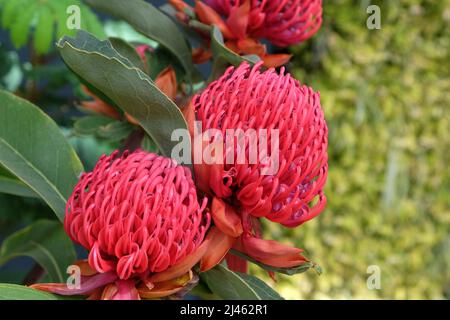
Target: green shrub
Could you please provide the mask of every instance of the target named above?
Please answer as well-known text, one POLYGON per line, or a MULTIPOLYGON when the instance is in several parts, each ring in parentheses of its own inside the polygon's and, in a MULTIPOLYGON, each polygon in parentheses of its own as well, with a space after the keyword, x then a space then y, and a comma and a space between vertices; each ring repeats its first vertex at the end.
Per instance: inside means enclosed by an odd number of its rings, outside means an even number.
POLYGON ((448 93, 450 89, 450 28, 450 1, 380 1, 372 3, 380 5, 382 29, 369 31, 366 26, 368 1, 324 1, 324 24, 320 33, 305 45, 293 49, 295 58, 291 71, 301 81, 320 91, 329 127, 329 176, 326 190, 328 205, 322 215, 293 232, 271 230, 274 238, 295 239, 296 244, 307 249, 310 257, 322 266, 324 274, 318 278, 312 271, 308 275, 281 279, 276 286, 286 298, 450 298, 450 171, 450 99, 448 93), (378 265, 381 269, 381 290, 368 290, 366 284, 368 265, 378 265))

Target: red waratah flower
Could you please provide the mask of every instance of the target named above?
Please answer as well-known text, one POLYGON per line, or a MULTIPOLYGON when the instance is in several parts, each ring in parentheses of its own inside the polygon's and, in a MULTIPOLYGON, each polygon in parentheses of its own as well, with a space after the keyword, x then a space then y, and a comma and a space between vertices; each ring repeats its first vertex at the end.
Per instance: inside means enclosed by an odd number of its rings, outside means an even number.
MULTIPOLYGON (((221 78, 209 85, 203 93, 194 97, 189 108, 202 124, 202 130, 215 129, 222 133, 223 143, 228 146, 226 129, 276 129, 279 134, 278 171, 269 175, 263 175, 261 170, 268 164, 260 159, 251 165, 247 154, 251 143, 233 150, 234 161, 230 163, 199 164, 194 166, 198 185, 203 191, 213 196, 211 213, 216 226, 230 237, 238 239, 234 242, 234 248, 259 261, 276 267, 292 267, 306 261, 300 254, 301 250, 270 241, 262 240, 258 220, 263 217, 288 227, 295 227, 317 216, 324 208, 326 201, 323 189, 327 176, 327 128, 320 102, 320 96, 309 87, 302 85, 288 74, 284 74, 284 68, 278 75, 273 68, 260 73, 260 63, 251 68, 246 62, 236 68, 230 67, 221 78), (244 153, 245 163, 240 163, 236 161, 244 153)), ((223 147, 223 160, 229 154, 230 150, 223 147)), ((274 150, 267 149, 269 158, 274 150)), ((199 139, 198 133, 194 133, 195 139, 199 139)), ((192 115, 187 121, 192 124, 192 115)), ((217 141, 215 135, 210 142, 217 141)))
MULTIPOLYGON (((89 260, 78 262, 83 274, 81 288, 71 290, 64 284, 35 284, 34 288, 65 295, 91 294, 91 298, 122 299, 154 298, 170 295, 184 288, 193 278, 192 267, 203 258, 203 264, 215 265, 205 254, 211 242, 218 242, 213 238, 217 232, 213 229, 204 240, 210 223, 210 216, 205 210, 207 203, 206 198, 199 203, 196 190, 189 169, 178 165, 171 159, 138 150, 130 155, 127 151, 119 158, 117 152, 100 158, 93 171, 82 175, 67 203, 64 225, 66 231, 72 240, 89 250, 89 260)), ((217 251, 208 255, 217 257, 217 251)))
POLYGON ((314 35, 320 27, 322 22, 322 0, 282 0, 278 1, 264 0, 205 0, 203 1, 221 15, 226 17, 226 23, 232 35, 238 39, 243 39, 249 37, 256 39, 264 38, 276 45, 281 46, 286 46, 298 43, 307 39, 314 35))
MULTIPOLYGON (((278 1, 262 0, 195 0, 195 9, 181 0, 169 0, 170 4, 177 10, 177 17, 184 23, 188 23, 191 18, 195 14, 196 19, 207 25, 214 25, 218 27, 224 36, 226 46, 233 51, 241 55, 257 55, 263 60, 266 67, 277 67, 289 62, 291 54, 268 54, 266 46, 258 40, 266 39, 276 45, 283 47, 301 42, 309 38, 315 34, 322 24, 322 0, 282 0, 278 1)), ((193 56, 195 61, 201 62, 205 60, 198 58, 198 50, 193 56)))

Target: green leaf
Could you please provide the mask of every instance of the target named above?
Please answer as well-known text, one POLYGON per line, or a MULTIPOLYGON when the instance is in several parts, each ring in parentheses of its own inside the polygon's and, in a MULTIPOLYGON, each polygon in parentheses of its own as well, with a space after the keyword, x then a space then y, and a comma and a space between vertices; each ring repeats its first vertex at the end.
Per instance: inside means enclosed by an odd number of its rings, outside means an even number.
POLYGON ((128 137, 131 132, 133 131, 134 127, 129 123, 125 121, 114 121, 107 124, 105 125, 100 127, 97 132, 98 136, 102 138, 108 139, 110 141, 120 141, 128 137))
POLYGON ((38 16, 39 16, 34 36, 34 44, 36 51, 36 53, 41 54, 45 54, 50 50, 52 42, 53 37, 54 23, 51 11, 47 6, 43 6, 38 8, 38 16))
POLYGON ((140 0, 130 0, 126 1, 118 0, 86 0, 86 2, 94 8, 112 15, 127 22, 131 25, 139 32, 156 41, 168 49, 171 53, 175 55, 189 76, 189 78, 193 68, 191 52, 186 40, 174 22, 167 16, 159 10, 147 2, 140 0))
POLYGON ((133 46, 127 42, 119 38, 109 38, 109 40, 112 45, 116 51, 124 57, 128 59, 132 64, 134 66, 138 68, 147 73, 146 68, 144 64, 139 55, 133 46))
MULTIPOLYGON (((184 71, 182 67, 179 63, 167 49, 163 47, 159 47, 150 51, 148 50, 145 52, 148 65, 149 74, 151 79, 155 80, 159 74, 161 72, 169 66, 173 68, 176 74, 176 79, 181 79, 184 73, 184 71)), ((197 71, 194 69, 193 78, 197 71)))
POLYGON ((18 179, 5 176, 0 176, 0 193, 4 193, 25 197, 39 197, 36 193, 32 191, 29 187, 19 180, 18 179))
POLYGON ((257 293, 261 298, 263 300, 285 300, 282 296, 263 281, 260 279, 251 275, 246 274, 242 273, 238 273, 238 275, 246 281, 257 293))
POLYGON ((275 267, 257 261, 243 253, 233 249, 231 249, 230 252, 231 253, 242 258, 251 262, 266 270, 288 275, 293 275, 305 272, 312 268, 320 275, 323 272, 319 265, 313 262, 309 261, 304 263, 299 266, 291 268, 287 268, 275 267))
POLYGON ((26 44, 29 37, 30 31, 34 31, 34 48, 37 54, 44 54, 52 49, 51 43, 54 38, 55 33, 59 35, 71 35, 76 34, 74 30, 68 28, 66 24, 69 17, 67 10, 69 6, 74 5, 80 8, 81 23, 81 27, 95 34, 100 37, 104 37, 104 33, 103 28, 99 20, 93 12, 84 4, 79 0, 46 0, 42 1, 32 0, 4 0, 0 2, 0 8, 2 12, 2 26, 6 29, 10 29, 11 39, 15 47, 18 48, 26 44))
POLYGON ((150 77, 154 80, 159 74, 159 73, 172 64, 170 52, 166 49, 162 47, 159 47, 153 50, 145 52, 146 58, 148 62, 149 68, 149 73, 150 77))
POLYGON ((15 1, 8 1, 4 4, 2 4, 2 24, 3 28, 10 28, 17 17, 17 12, 22 10, 24 8, 24 4, 25 0, 17 0, 15 1))
POLYGON ((216 79, 220 75, 223 73, 226 68, 230 64, 234 66, 238 66, 245 61, 252 65, 259 61, 261 59, 255 55, 241 56, 235 53, 231 50, 225 46, 223 36, 219 29, 215 26, 213 26, 211 32, 211 49, 213 56, 213 64, 212 79, 216 79))
POLYGON ((80 135, 92 135, 96 134, 101 127, 109 124, 115 120, 113 119, 99 115, 95 115, 91 116, 86 116, 79 119, 75 122, 73 127, 75 134, 80 135))
POLYGON ((75 39, 64 37, 58 44, 63 60, 73 71, 86 81, 90 83, 111 99, 121 108, 137 120, 142 127, 150 136, 164 155, 170 156, 173 148, 178 142, 171 141, 172 132, 177 129, 187 129, 187 125, 181 112, 175 104, 163 93, 159 90, 151 79, 141 70, 133 66, 130 61, 116 52, 109 41, 101 41, 86 32, 80 31, 75 39))
POLYGON ((159 47, 158 43, 135 30, 131 25, 124 21, 120 20, 107 20, 104 25, 105 33, 110 37, 119 38, 131 43, 146 44, 153 48, 159 47))
MULTIPOLYGON (((118 61, 126 67, 131 68, 135 68, 135 67, 130 60, 123 56, 116 50, 115 50, 110 41, 106 40, 105 41, 101 41, 91 34, 83 30, 77 31, 77 33, 75 38, 65 36, 59 41, 57 45, 61 50, 63 56, 65 44, 67 44, 75 50, 82 53, 91 54, 99 54, 106 58, 111 60, 114 59, 118 61)), ((68 67, 72 67, 69 63, 68 67)))
POLYGON ((58 297, 52 294, 40 291, 24 286, 14 284, 0 283, 0 300, 58 300, 58 297))
POLYGON ((16 232, 4 240, 0 249, 0 266, 15 258, 21 256, 28 256, 32 258, 42 267, 46 270, 53 282, 65 282, 67 266, 73 264, 76 259, 76 254, 73 244, 65 232, 63 226, 58 221, 40 220, 16 232))
POLYGON ((204 273, 201 273, 201 277, 206 283, 213 293, 219 296, 220 298, 230 300, 247 300, 282 299, 277 293, 262 281, 252 276, 236 273, 228 269, 222 265, 217 265, 216 267, 204 273))
POLYGON ((62 222, 64 218, 66 200, 71 193, 83 168, 78 156, 67 141, 54 121, 37 107, 25 100, 5 91, 0 91, 0 141, 0 163, 13 174, 32 189, 51 207, 62 222))
POLYGON ((11 38, 12 42, 16 48, 20 48, 22 46, 27 42, 30 29, 30 21, 32 21, 34 15, 35 15, 37 3, 31 3, 22 9, 24 10, 20 12, 18 16, 11 28, 11 38))

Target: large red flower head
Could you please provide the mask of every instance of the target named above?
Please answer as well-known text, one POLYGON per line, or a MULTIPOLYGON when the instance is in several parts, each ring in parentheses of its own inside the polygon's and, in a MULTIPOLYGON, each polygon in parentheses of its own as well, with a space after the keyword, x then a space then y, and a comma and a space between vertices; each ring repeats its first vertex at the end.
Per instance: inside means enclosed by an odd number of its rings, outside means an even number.
MULTIPOLYGON (((203 132, 201 138, 198 132, 194 133, 196 142, 200 138, 213 146, 223 144, 223 148, 212 148, 213 161, 208 160, 194 166, 199 188, 212 196, 212 216, 216 225, 226 234, 237 239, 233 247, 261 262, 281 267, 292 267, 303 263, 306 259, 299 255, 301 250, 261 239, 261 234, 258 221, 261 216, 289 227, 295 227, 313 218, 323 210, 326 200, 323 190, 327 176, 327 155, 328 131, 321 106, 319 94, 308 87, 300 84, 282 69, 278 75, 273 68, 264 72, 260 71, 261 63, 252 68, 248 63, 244 63, 237 68, 230 67, 221 78, 209 85, 201 94, 194 97, 190 106, 201 123, 203 132), (259 153, 252 161, 251 149, 259 153), (205 137, 205 132, 215 130, 205 137), (241 138, 236 130, 241 130, 241 138)), ((246 271, 242 267, 234 270, 246 271)))
POLYGON ((226 23, 230 31, 236 38, 241 39, 249 36, 256 39, 260 38, 264 38, 279 46, 288 46, 305 40, 315 34, 320 27, 322 22, 322 0, 282 0, 278 1, 268 0, 205 0, 203 1, 221 15, 227 18, 226 23))
POLYGON ((66 231, 73 240, 89 250, 89 265, 100 273, 114 270, 120 279, 127 279, 136 275, 146 276, 150 273, 162 272, 186 258, 198 248, 202 242, 209 224, 209 215, 204 213, 206 198, 200 205, 197 199, 197 193, 188 168, 177 165, 172 159, 141 151, 126 153, 117 158, 117 153, 101 157, 93 171, 82 176, 68 201, 64 226, 66 231))
POLYGON ((138 150, 133 153, 124 152, 120 157, 117 152, 100 158, 93 171, 82 175, 67 203, 64 225, 66 231, 72 239, 89 250, 89 259, 74 262, 80 268, 81 286, 73 288, 64 283, 39 283, 31 286, 36 289, 63 295, 88 295, 90 299, 145 299, 165 297, 188 290, 198 279, 192 270, 193 266, 200 262, 204 271, 214 267, 224 256, 227 248, 220 248, 221 236, 214 227, 208 231, 210 224, 210 215, 205 211, 207 199, 199 203, 196 190, 189 169, 178 165, 171 159, 138 150))
MULTIPOLYGON (((236 69, 231 68, 218 80, 210 85, 204 92, 193 99, 193 106, 196 112, 197 120, 201 121, 203 130, 214 128, 221 131, 226 146, 228 138, 236 138, 227 134, 227 129, 242 129, 244 132, 253 128, 258 135, 261 128, 275 131, 265 131, 267 135, 267 159, 277 152, 277 157, 273 157, 272 161, 278 161, 278 170, 269 174, 264 174, 265 165, 261 159, 252 164, 249 157, 250 140, 245 144, 246 150, 239 149, 233 150, 235 162, 211 166, 196 166, 204 186, 216 196, 238 204, 244 212, 256 217, 264 217, 291 227, 298 225, 312 218, 321 212, 326 202, 323 189, 327 176, 327 128, 320 102, 319 94, 308 87, 300 84, 282 69, 279 75, 272 69, 260 73, 259 64, 252 68, 246 62, 236 69), (278 132, 279 150, 271 150, 271 132, 278 132), (245 163, 238 163, 239 154, 245 152, 245 163), (207 170, 208 175, 206 179, 201 178, 207 170)), ((255 138, 258 144, 266 141, 259 136, 255 138)), ((224 148, 224 160, 231 150, 224 148)))

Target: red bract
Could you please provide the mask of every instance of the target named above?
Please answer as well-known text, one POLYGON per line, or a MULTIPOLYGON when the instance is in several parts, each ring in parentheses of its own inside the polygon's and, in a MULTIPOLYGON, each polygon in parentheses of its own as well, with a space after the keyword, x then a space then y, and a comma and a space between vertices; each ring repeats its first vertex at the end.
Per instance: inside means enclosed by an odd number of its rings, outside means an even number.
POLYGON ((204 0, 205 3, 211 7, 222 16, 226 17, 227 26, 236 39, 241 39, 251 37, 256 39, 261 38, 265 38, 279 46, 286 46, 303 41, 315 34, 320 27, 322 22, 322 0, 282 0, 278 1, 264 0, 204 0))
MULTIPOLYGON (((235 145, 235 141, 230 144, 226 131, 230 129, 255 130, 259 136, 260 129, 277 130, 279 134, 278 163, 278 170, 270 175, 261 174, 267 166, 267 157, 259 158, 257 162, 252 164, 249 160, 248 153, 251 142, 233 150, 234 162, 195 165, 198 186, 214 197, 212 204, 212 214, 216 225, 229 236, 236 237, 243 233, 237 245, 249 255, 258 260, 273 263, 269 247, 262 242, 256 241, 248 237, 260 237, 258 218, 264 217, 289 227, 295 227, 313 218, 323 210, 326 200, 323 189, 327 176, 327 137, 328 131, 320 103, 319 93, 314 92, 311 88, 301 85, 288 74, 284 74, 284 68, 278 75, 273 68, 261 73, 259 64, 252 68, 246 62, 236 69, 231 66, 222 77, 208 86, 202 94, 194 97, 191 106, 195 110, 197 118, 202 124, 202 130, 216 129, 223 134, 223 160, 230 152, 228 145, 235 145), (243 152, 246 161, 242 163, 236 161, 243 152), (262 251, 256 252, 257 246, 262 251)), ((289 258, 285 260, 277 259, 279 264, 290 267, 297 262, 292 257, 300 252, 287 251, 289 258)), ((271 156, 274 151, 268 146, 267 156, 271 156)), ((257 144, 262 141, 258 135, 257 144)))
POLYGON ((136 275, 145 275, 149 273, 161 272, 178 263, 198 248, 202 242, 209 224, 208 215, 203 214, 206 204, 206 198, 202 205, 198 203, 196 190, 188 169, 178 165, 171 159, 144 152, 136 152, 131 154, 125 153, 122 157, 116 158, 117 153, 101 157, 93 171, 83 175, 68 201, 64 226, 66 231, 72 239, 89 250, 89 265, 100 273, 115 271, 120 279, 127 279, 136 275))

